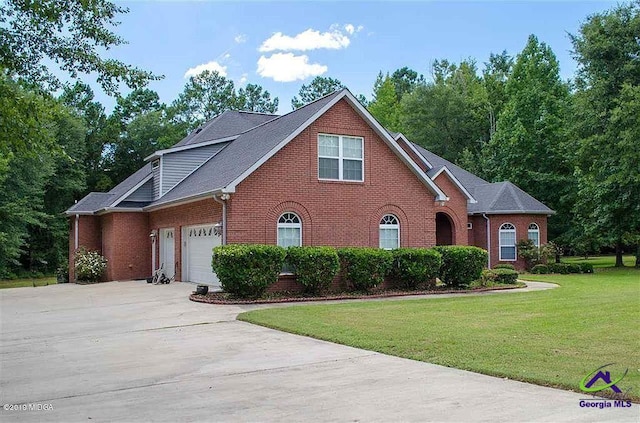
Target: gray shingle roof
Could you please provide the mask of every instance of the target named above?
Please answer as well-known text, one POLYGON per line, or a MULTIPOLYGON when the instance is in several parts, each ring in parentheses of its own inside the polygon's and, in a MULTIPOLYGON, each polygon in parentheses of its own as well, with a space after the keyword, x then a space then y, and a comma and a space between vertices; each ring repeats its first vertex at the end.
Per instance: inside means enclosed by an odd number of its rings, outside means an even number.
POLYGON ((269 121, 242 134, 188 177, 181 183, 158 200, 151 206, 173 202, 185 198, 207 193, 227 186, 298 129, 304 123, 339 95, 343 91, 337 91, 314 102, 308 104, 292 112, 269 121))
POLYGON ((174 147, 197 144, 203 142, 224 138, 236 135, 276 118, 279 115, 240 111, 226 111, 205 123, 182 140, 173 146, 174 147))
POLYGON ((554 211, 510 182, 504 182, 490 183, 414 143, 412 143, 418 152, 429 162, 434 166, 427 174, 430 178, 445 166, 459 181, 475 199, 477 203, 468 203, 468 212, 474 214, 486 213, 491 214, 525 213, 538 214, 553 214, 554 211))
POLYGON ((105 193, 91 192, 68 209, 66 213, 71 214, 81 214, 92 213, 103 208, 107 206, 113 202, 113 195, 109 193, 105 193))

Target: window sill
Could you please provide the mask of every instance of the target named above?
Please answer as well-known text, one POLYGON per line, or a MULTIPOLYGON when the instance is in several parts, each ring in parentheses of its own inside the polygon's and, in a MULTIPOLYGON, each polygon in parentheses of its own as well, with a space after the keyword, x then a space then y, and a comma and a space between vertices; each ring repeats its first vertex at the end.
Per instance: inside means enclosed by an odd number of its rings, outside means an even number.
POLYGON ((336 183, 355 184, 364 184, 364 180, 359 181, 351 180, 328 179, 320 179, 319 177, 318 182, 323 183, 336 183))

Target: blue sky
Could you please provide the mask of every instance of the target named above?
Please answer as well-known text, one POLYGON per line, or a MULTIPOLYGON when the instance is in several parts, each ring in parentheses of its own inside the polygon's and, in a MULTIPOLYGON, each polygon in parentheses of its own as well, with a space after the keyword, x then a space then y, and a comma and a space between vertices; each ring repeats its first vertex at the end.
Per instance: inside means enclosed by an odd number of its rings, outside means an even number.
MULTIPOLYGON (((302 84, 310 82, 316 74, 338 78, 355 94, 363 94, 369 99, 378 71, 389 72, 407 66, 430 77, 430 63, 437 58, 457 62, 468 57, 475 58, 481 68, 491 52, 498 53, 504 50, 515 56, 523 47, 530 33, 551 46, 560 61, 562 78, 569 79, 577 67, 570 54, 571 46, 567 33, 577 33, 580 24, 589 15, 616 6, 614 2, 371 2, 162 2, 118 2, 131 10, 128 14, 120 16, 121 25, 115 31, 130 43, 111 50, 108 55, 166 77, 162 80, 151 83, 149 87, 158 92, 163 102, 170 103, 183 89, 187 75, 206 68, 219 70, 239 87, 249 82, 261 85, 280 100, 280 113, 291 111, 290 101, 302 84)), ((98 93, 98 98, 110 111, 114 100, 98 93)))

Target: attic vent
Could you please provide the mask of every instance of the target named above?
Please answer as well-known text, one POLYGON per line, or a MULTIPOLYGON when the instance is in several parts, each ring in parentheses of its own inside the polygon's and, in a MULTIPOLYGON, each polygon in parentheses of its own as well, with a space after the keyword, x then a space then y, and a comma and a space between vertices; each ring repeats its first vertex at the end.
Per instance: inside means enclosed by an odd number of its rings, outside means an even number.
POLYGON ((155 169, 159 167, 159 162, 161 162, 157 159, 152 162, 152 169, 155 169))

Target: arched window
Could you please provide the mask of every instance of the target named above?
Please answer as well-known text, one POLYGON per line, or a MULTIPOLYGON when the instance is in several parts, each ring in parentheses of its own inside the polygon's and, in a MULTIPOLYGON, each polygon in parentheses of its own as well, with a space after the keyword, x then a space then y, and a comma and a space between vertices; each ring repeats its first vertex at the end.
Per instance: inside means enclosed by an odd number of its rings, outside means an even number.
POLYGON ((528 228, 528 239, 533 241, 534 245, 537 247, 541 246, 540 245, 540 237, 539 226, 535 223, 531 223, 528 228))
POLYGON ((285 248, 292 246, 302 246, 302 225, 301 220, 298 215, 292 212, 285 212, 279 217, 277 227, 277 245, 285 248))
POLYGON ((387 250, 399 248, 400 244, 400 226, 398 218, 392 214, 387 214, 382 217, 379 226, 379 247, 387 250))
POLYGON ((516 230, 514 225, 509 223, 505 223, 500 226, 499 233, 499 261, 515 261, 517 257, 516 254, 516 230))

